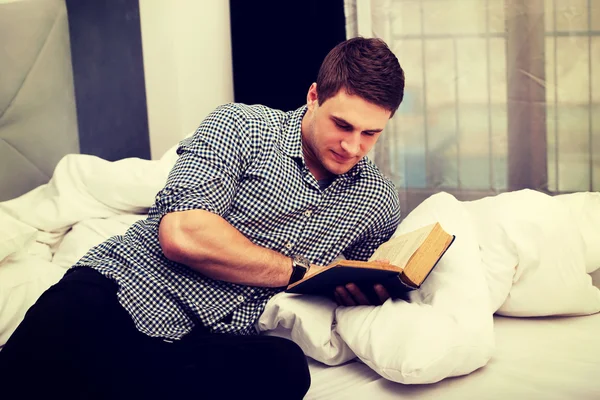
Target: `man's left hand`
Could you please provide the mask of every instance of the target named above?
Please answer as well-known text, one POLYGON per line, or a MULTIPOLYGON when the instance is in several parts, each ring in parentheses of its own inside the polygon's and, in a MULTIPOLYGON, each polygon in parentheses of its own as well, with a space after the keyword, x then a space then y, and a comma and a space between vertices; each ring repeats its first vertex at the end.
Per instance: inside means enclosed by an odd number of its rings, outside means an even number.
POLYGON ((375 284, 373 288, 378 298, 375 304, 369 300, 365 294, 353 283, 349 283, 344 286, 338 286, 335 291, 334 294, 336 301, 339 305, 346 306, 369 305, 382 305, 390 296, 388 292, 382 284, 375 284))

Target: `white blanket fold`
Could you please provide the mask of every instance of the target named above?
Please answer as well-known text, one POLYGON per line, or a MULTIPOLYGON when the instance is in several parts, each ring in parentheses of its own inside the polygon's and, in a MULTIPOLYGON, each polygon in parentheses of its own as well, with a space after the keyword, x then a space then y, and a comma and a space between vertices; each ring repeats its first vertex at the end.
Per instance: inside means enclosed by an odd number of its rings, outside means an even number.
MULTIPOLYGON (((485 365, 494 354, 493 313, 516 316, 583 315, 600 312, 600 291, 592 285, 589 273, 600 267, 600 252, 594 243, 600 243, 600 198, 598 193, 583 193, 553 197, 526 189, 471 202, 461 202, 445 192, 431 196, 402 221, 396 234, 413 230, 438 220, 446 230, 456 236, 455 242, 420 289, 410 294, 410 302, 389 299, 383 306, 337 307, 331 300, 282 293, 271 299, 256 326, 263 333, 285 336, 296 342, 308 356, 329 365, 336 365, 357 357, 387 379, 408 384, 435 382, 448 377, 467 374, 485 365)), ((163 186, 176 157, 173 149, 159 161, 132 159, 110 162, 88 155, 69 155, 60 162, 50 182, 16 199, 0 204, 0 213, 5 213, 38 231, 36 246, 46 245, 54 257, 53 264, 68 268, 91 246, 113 234, 122 233, 136 218, 142 218, 163 186)), ((10 267, 13 274, 16 268, 13 256, 10 267)), ((3 262, 0 266, 0 282, 5 267, 3 262)))

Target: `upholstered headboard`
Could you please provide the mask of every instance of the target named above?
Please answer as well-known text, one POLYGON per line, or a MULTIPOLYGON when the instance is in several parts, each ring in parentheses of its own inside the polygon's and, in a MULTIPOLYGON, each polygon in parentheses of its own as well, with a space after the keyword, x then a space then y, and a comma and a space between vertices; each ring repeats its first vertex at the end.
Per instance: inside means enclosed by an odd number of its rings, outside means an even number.
POLYGON ((64 0, 18 0, 8 2, 0 0, 0 40, 2 47, 0 54, 0 201, 16 197, 48 181, 58 161, 67 153, 79 153, 79 144, 71 59, 67 13, 64 0))

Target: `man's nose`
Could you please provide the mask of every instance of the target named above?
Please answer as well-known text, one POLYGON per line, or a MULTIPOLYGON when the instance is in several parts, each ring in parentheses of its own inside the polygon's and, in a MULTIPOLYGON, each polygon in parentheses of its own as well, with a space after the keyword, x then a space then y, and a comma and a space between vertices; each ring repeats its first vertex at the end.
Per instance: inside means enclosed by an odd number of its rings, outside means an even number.
POLYGON ((342 149, 350 156, 354 156, 358 154, 360 149, 360 133, 353 133, 348 135, 342 140, 341 145, 342 149))

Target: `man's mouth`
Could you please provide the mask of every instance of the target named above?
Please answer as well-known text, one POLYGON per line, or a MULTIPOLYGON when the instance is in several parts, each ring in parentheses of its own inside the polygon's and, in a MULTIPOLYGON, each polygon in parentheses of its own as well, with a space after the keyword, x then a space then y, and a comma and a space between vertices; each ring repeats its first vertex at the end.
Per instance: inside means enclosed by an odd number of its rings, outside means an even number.
POLYGON ((352 160, 355 157, 349 157, 343 156, 339 154, 332 150, 331 151, 333 157, 337 162, 342 163, 346 163, 352 160))

